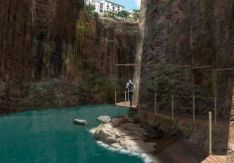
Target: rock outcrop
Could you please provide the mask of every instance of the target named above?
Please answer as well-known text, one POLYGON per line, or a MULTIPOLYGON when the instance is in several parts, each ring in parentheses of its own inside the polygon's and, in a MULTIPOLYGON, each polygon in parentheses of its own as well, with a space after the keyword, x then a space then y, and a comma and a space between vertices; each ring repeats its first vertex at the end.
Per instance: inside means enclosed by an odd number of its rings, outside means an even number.
POLYGON ((152 153, 154 152, 156 147, 156 143, 152 141, 153 142, 147 141, 146 143, 147 136, 149 136, 146 131, 142 128, 140 124, 133 123, 129 118, 123 118, 114 118, 111 123, 106 123, 99 126, 94 130, 94 135, 96 139, 101 141, 109 145, 114 148, 120 149, 124 149, 134 153, 144 154, 148 153, 152 153))

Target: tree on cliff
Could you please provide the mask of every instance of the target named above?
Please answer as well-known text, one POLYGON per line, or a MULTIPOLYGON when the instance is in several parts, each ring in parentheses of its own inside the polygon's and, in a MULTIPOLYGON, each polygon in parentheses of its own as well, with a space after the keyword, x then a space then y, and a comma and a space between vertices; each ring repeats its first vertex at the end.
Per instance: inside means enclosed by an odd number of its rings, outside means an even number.
POLYGON ((88 4, 90 5, 85 5, 84 10, 85 12, 92 16, 93 16, 97 17, 98 15, 98 14, 95 10, 95 6, 93 5, 88 4))
POLYGON ((136 21, 139 20, 140 10, 133 10, 132 15, 131 13, 132 18, 136 21))
POLYGON ((125 20, 129 17, 130 13, 127 11, 123 10, 119 12, 115 15, 125 20))

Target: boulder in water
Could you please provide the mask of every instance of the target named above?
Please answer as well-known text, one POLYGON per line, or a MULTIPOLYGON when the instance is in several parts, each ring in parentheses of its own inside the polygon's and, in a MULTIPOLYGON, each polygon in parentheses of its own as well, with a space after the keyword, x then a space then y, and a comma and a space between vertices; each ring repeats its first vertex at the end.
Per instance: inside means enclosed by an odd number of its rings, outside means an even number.
POLYGON ((111 121, 111 117, 110 116, 102 115, 104 116, 100 116, 96 119, 99 121, 105 123, 109 123, 111 121))
POLYGON ((88 125, 87 121, 86 120, 78 119, 74 119, 74 123, 76 124, 83 125, 88 125))

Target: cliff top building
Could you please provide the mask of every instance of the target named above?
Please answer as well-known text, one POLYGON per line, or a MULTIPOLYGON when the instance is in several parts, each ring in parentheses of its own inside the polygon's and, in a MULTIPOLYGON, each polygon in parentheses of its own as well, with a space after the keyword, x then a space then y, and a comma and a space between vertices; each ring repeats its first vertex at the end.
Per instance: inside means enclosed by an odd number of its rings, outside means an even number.
POLYGON ((110 12, 117 12, 121 11, 125 9, 125 7, 121 5, 108 0, 87 0, 84 2, 88 5, 92 5, 95 6, 95 11, 101 14, 101 13, 110 12))

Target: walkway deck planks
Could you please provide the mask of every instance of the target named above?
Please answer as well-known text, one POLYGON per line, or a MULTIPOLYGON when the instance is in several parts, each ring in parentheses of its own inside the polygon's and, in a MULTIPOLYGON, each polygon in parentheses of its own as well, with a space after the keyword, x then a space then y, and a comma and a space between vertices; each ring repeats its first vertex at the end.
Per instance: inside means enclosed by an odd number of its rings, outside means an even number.
MULTIPOLYGON (((123 107, 130 107, 130 102, 120 102, 115 104, 118 106, 123 107)), ((133 104, 131 107, 131 108, 136 109, 136 105, 133 104)))

